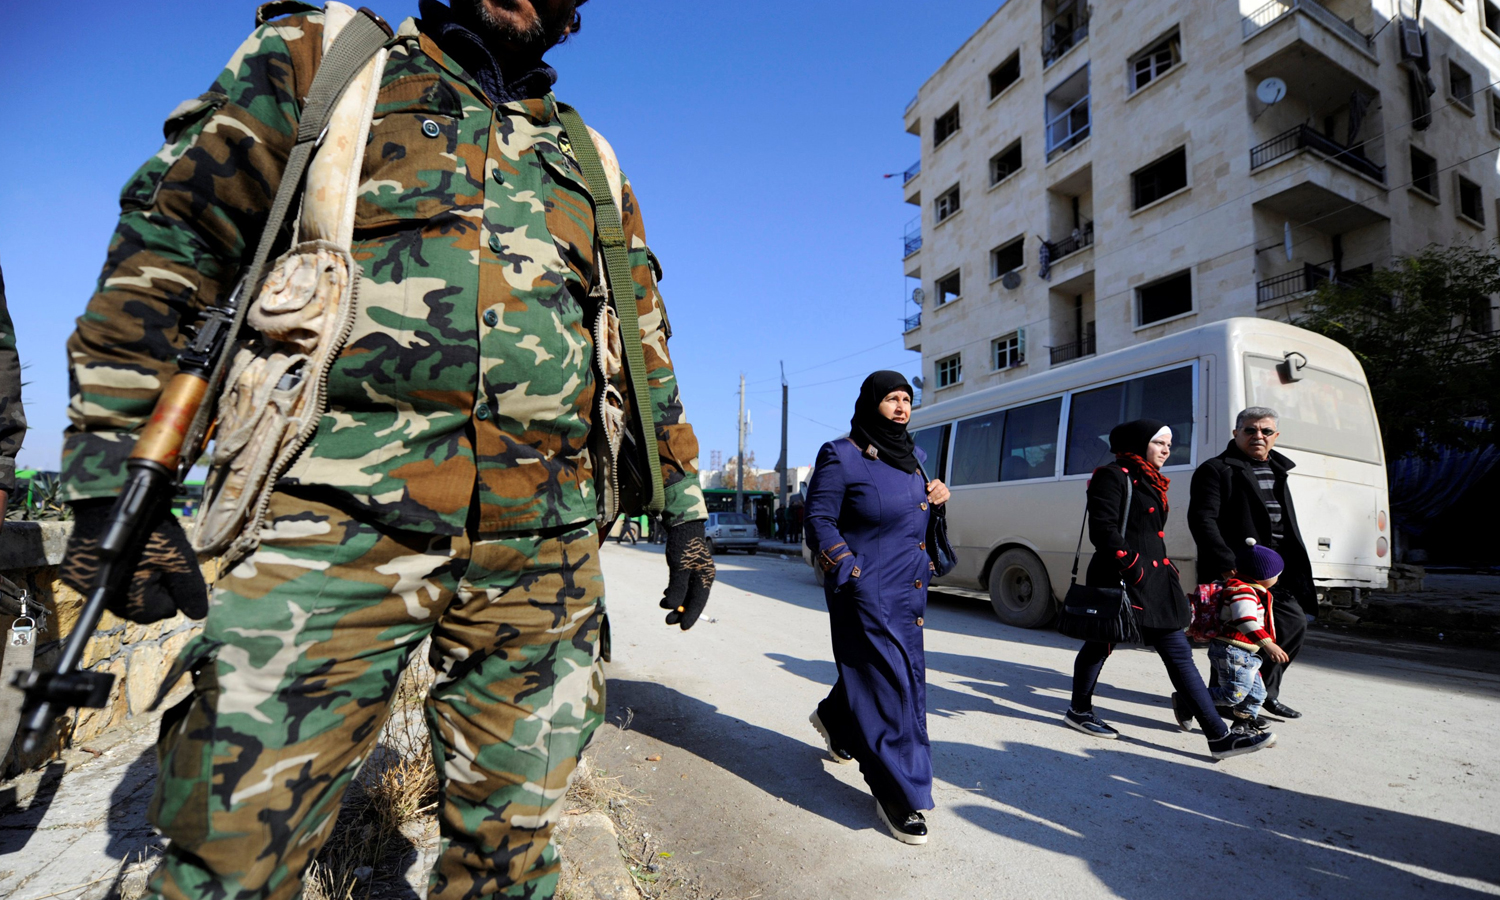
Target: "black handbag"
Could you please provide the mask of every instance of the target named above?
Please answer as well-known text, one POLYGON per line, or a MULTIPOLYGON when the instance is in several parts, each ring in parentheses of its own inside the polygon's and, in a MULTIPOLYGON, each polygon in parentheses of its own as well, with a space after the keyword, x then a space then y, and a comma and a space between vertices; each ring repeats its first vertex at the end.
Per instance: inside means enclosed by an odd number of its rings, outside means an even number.
MULTIPOLYGON (((940 577, 949 573, 956 567, 956 555, 950 542, 946 521, 946 504, 931 507, 926 532, 926 547, 936 576, 940 577)), ((921 473, 925 484, 930 483, 922 466, 918 462, 918 469, 921 473)))
MULTIPOLYGON (((1140 635, 1128 594, 1122 579, 1120 588, 1104 588, 1077 584, 1077 576, 1082 540, 1088 517, 1087 505, 1072 569, 1072 577, 1056 627, 1061 634, 1080 640, 1115 644, 1140 642, 1140 635)), ((1121 534, 1123 538, 1133 495, 1132 485, 1127 477, 1127 494, 1121 524, 1121 534)))

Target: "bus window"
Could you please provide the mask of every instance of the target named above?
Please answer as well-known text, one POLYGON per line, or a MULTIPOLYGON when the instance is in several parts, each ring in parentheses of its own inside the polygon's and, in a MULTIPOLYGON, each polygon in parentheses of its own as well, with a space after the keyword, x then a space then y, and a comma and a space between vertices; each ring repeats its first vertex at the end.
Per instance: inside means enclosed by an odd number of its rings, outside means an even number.
POLYGON ((1062 399, 1057 398, 1007 411, 1000 471, 1000 481, 1011 481, 1056 476, 1056 464, 1058 423, 1062 399))
POLYGON ((946 451, 951 425, 946 424, 923 429, 912 434, 915 445, 922 449, 926 455, 926 461, 922 466, 929 479, 942 479, 946 470, 946 451))
POLYGON ((1278 446, 1373 463, 1380 463, 1379 439, 1367 388, 1359 382, 1305 366, 1298 382, 1283 383, 1276 367, 1281 360, 1248 355, 1245 360, 1247 405, 1268 407, 1278 412, 1281 435, 1278 446))
POLYGON ((1193 425, 1192 367, 1186 366, 1072 395, 1069 417, 1065 475, 1087 474, 1112 459, 1108 444, 1108 433, 1119 424, 1141 418, 1153 418, 1166 422, 1173 431, 1173 450, 1165 466, 1190 465, 1193 425))
POLYGON ((958 422, 951 481, 952 485, 985 484, 999 480, 999 464, 1003 429, 1006 413, 1000 411, 958 422))

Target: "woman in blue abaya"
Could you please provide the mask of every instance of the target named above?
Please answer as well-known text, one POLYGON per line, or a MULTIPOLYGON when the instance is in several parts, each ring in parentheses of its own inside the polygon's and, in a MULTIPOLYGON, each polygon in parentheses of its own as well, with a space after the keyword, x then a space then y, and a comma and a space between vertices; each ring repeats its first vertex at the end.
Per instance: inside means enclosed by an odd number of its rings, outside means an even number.
POLYGON ((950 493, 941 481, 926 481, 919 465, 924 455, 907 431, 913 390, 900 373, 879 370, 863 383, 848 436, 826 444, 820 450, 807 495, 805 528, 823 572, 838 681, 810 718, 837 762, 857 761, 874 795, 879 817, 897 839, 910 844, 926 843, 927 827, 921 811, 933 808, 930 744, 926 726, 926 687, 922 627, 932 566, 925 541, 932 507, 946 502, 950 493))

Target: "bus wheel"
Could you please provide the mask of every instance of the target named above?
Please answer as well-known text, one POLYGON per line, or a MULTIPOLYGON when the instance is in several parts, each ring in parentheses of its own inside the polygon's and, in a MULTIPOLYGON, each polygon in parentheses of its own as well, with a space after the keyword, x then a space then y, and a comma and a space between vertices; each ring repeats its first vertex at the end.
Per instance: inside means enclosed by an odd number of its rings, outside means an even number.
POLYGON ((992 606, 998 618, 1005 624, 1026 628, 1042 627, 1051 621, 1055 613, 1049 576, 1041 561, 1032 553, 1024 549, 1010 549, 1001 554, 992 566, 989 579, 989 590, 992 606))

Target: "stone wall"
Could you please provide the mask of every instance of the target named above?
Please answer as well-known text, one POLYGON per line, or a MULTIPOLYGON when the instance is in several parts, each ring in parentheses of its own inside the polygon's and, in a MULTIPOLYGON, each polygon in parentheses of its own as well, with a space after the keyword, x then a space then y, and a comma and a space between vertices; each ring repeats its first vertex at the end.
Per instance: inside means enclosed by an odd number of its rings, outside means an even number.
MULTIPOLYGON (((6 756, 0 778, 42 765, 64 748, 86 746, 88 741, 130 717, 145 714, 155 698, 165 674, 180 649, 198 631, 199 624, 180 616, 144 627, 105 613, 85 653, 83 664, 88 670, 113 673, 117 681, 106 708, 71 711, 59 720, 52 739, 36 753, 22 756, 14 746, 6 756)), ((40 640, 36 657, 38 666, 51 666, 80 616, 84 597, 58 580, 58 570, 72 523, 8 522, 0 534, 0 573, 30 592, 34 603, 39 603, 44 613, 37 616, 40 640)), ((0 617, 0 627, 9 629, 12 619, 0 617)))

